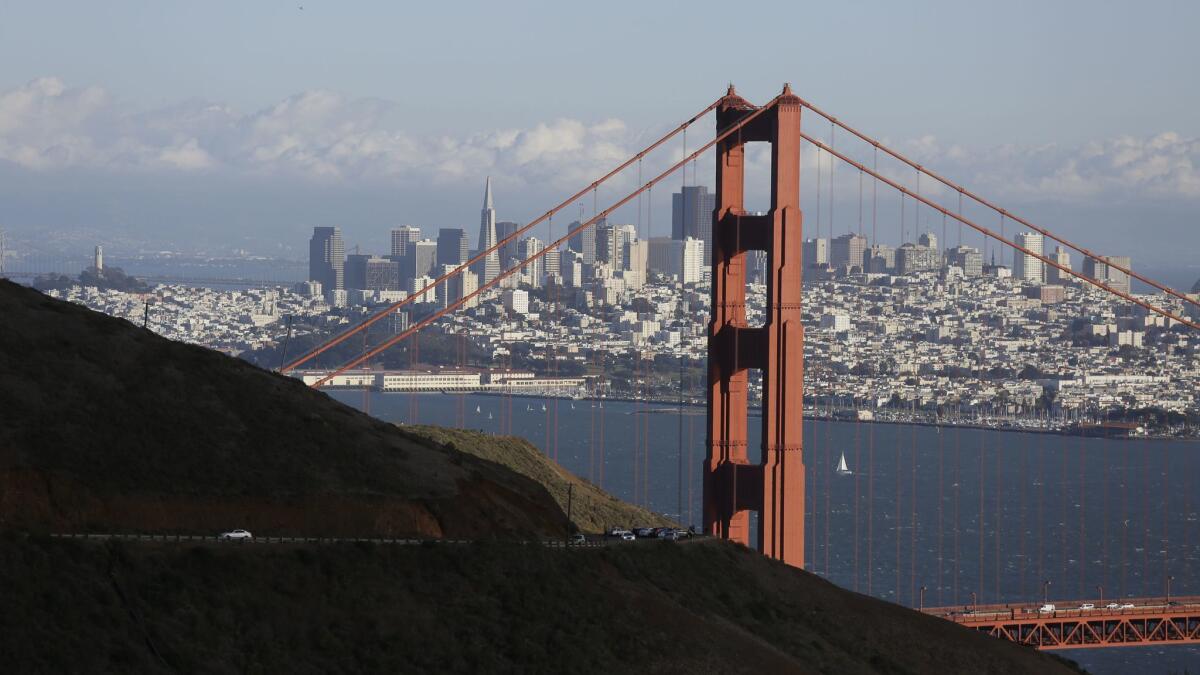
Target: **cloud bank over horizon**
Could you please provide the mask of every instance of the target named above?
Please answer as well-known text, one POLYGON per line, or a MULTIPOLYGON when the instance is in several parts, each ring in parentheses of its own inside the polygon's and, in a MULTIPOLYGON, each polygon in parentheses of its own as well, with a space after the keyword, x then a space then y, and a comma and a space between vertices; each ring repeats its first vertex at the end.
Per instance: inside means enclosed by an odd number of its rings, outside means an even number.
MULTIPOLYGON (((0 224, 35 227, 86 223, 96 231, 131 223, 152 223, 159 234, 203 232, 214 240, 254 225, 262 239, 291 239, 311 225, 331 222, 372 228, 362 239, 372 244, 383 223, 415 222, 428 226, 473 222, 484 174, 492 175, 504 198, 507 219, 542 213, 553 199, 587 185, 669 127, 639 131, 617 118, 532 120, 527 126, 452 135, 418 135, 406 129, 405 112, 414 102, 348 97, 325 89, 300 92, 261 109, 243 113, 225 104, 190 99, 151 109, 138 109, 98 86, 69 86, 57 77, 42 77, 0 92, 0 171, 9 178, 9 190, 1 189, 0 224)), ((1042 205, 1074 226, 1088 225, 1093 239, 1149 256, 1149 245, 1119 231, 1120 221, 1157 210, 1172 212, 1163 236, 1189 231, 1200 195, 1200 140, 1165 131, 1148 137, 1120 136, 1073 146, 1006 144, 980 148, 947 142, 932 135, 890 142, 914 159, 1008 206, 1042 205), (1106 223, 1094 215, 1105 205, 1119 206, 1125 214, 1106 223)), ((677 146, 646 163, 646 178, 682 154, 677 146)), ((805 154, 807 189, 812 189, 815 150, 805 154)), ((751 169, 770 160, 759 148, 748 156, 751 169)), ((856 198, 856 182, 839 186, 839 199, 856 198)), ((634 185, 633 174, 615 184, 622 194, 634 185)), ((893 168, 887 172, 911 184, 912 173, 893 168)), ((669 199, 658 198, 654 209, 669 211, 669 199)), ((693 149, 709 129, 688 139, 693 149)), ((711 157, 698 174, 711 176, 711 157)), ((839 168, 840 179, 854 171, 839 168)))
MULTIPOLYGON (((513 184, 551 184, 562 189, 586 184, 636 150, 638 140, 622 120, 612 118, 590 123, 575 119, 542 120, 522 129, 500 129, 461 136, 416 136, 404 131, 402 103, 377 99, 350 99, 329 90, 303 91, 261 110, 242 114, 226 104, 189 100, 152 110, 132 110, 99 86, 69 87, 57 77, 43 77, 0 93, 0 160, 27 171, 49 173, 66 168, 136 173, 162 171, 280 177, 327 183, 356 181, 442 185, 491 173, 513 184)), ((915 159, 933 166, 965 169, 976 186, 998 196, 1068 201, 1109 196, 1116 198, 1200 199, 1200 140, 1165 131, 1151 137, 1124 136, 1093 141, 1080 146, 1006 144, 984 149, 944 143, 932 134, 896 144, 915 159)))

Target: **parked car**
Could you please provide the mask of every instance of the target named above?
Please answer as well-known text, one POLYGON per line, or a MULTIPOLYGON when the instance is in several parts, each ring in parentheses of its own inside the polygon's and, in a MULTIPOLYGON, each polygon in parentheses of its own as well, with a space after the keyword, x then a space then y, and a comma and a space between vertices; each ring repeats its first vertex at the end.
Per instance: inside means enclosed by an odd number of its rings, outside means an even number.
POLYGON ((1094 610, 1096 606, 1092 603, 1082 603, 1079 607, 1080 610, 1094 610))
POLYGON ((1048 613, 1054 613, 1056 610, 1056 606, 1053 604, 1044 604, 1038 609, 1039 613, 1047 614, 1048 613))
POLYGON ((654 528, 643 527, 634 529, 634 535, 640 538, 650 538, 655 536, 654 528))
POLYGON ((619 537, 624 541, 635 541, 637 537, 631 532, 626 532, 619 537))
POLYGON ((587 542, 586 536, 581 533, 576 533, 571 536, 570 541, 571 544, 583 544, 587 542))
POLYGON ((253 535, 245 529, 236 529, 231 531, 225 532, 219 535, 219 539, 224 540, 248 540, 253 539, 253 535))
POLYGON ((675 531, 678 538, 686 538, 690 539, 693 535, 693 533, 690 529, 678 528, 675 531))
POLYGON ((679 539, 679 536, 673 528, 661 528, 657 534, 657 538, 662 540, 675 541, 679 539))
POLYGON ((614 528, 609 532, 610 536, 617 537, 622 537, 627 534, 631 534, 630 530, 622 528, 614 528))

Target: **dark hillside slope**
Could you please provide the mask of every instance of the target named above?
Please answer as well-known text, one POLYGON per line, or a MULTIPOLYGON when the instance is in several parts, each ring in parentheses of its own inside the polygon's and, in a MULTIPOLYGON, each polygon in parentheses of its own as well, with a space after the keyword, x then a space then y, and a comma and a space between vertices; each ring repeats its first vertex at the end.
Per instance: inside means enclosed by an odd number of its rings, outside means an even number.
POLYGON ((944 621, 843 590, 741 548, 719 542, 677 544, 652 542, 599 549, 566 550, 498 543, 418 546, 333 545, 316 547, 246 546, 107 545, 0 537, 0 579, 23 579, 4 594, 7 611, 0 614, 0 660, 13 672, 253 672, 772 673, 907 673, 1054 674, 1074 671, 1058 658, 971 632, 944 621))
POLYGON ((201 533, 241 526, 261 534, 453 537, 560 535, 565 515, 541 485, 499 465, 413 438, 289 379, 207 349, 166 340, 130 324, 0 279, 0 526, 38 531, 141 531, 201 533))

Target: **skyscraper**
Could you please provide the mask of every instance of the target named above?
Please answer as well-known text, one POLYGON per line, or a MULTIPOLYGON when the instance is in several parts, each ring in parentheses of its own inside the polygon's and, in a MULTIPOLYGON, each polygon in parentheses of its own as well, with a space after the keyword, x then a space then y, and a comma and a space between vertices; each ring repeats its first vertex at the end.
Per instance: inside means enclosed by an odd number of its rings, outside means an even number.
MULTIPOLYGON (((541 287, 544 274, 544 268, 547 257, 544 256, 535 260, 523 267, 522 274, 527 277, 528 283, 535 288, 541 287)), ((534 255, 541 251, 545 245, 535 237, 522 238, 518 244, 516 255, 522 260, 534 255)))
POLYGON ((703 262, 707 254, 707 245, 704 241, 693 238, 684 239, 682 251, 680 281, 685 284, 692 283, 697 283, 701 280, 704 270, 708 266, 703 262))
POLYGON ((947 262, 962 269, 964 276, 971 277, 981 276, 983 272, 983 255, 977 248, 960 245, 947 251, 947 262))
POLYGON ((403 226, 391 229, 391 256, 398 258, 408 254, 408 245, 421 239, 421 231, 419 227, 411 226, 403 226))
MULTIPOLYGON (((1059 284, 1073 280, 1070 274, 1052 266, 1046 266, 1045 275, 1047 284, 1059 284)), ((1069 269, 1071 268, 1070 252, 1060 246, 1056 246, 1052 256, 1050 256, 1057 264, 1069 269)))
POLYGON ((709 193, 706 186, 683 186, 680 192, 672 195, 672 239, 683 240, 690 237, 704 241, 704 265, 711 265, 711 249, 713 222, 713 214, 715 207, 715 195, 709 193))
POLYGON ((1100 282, 1117 291, 1129 293, 1131 289, 1129 275, 1112 267, 1109 263, 1121 266, 1127 269, 1132 269, 1130 256, 1103 256, 1099 259, 1085 257, 1083 265, 1083 274, 1100 282))
MULTIPOLYGON (((491 189, 490 176, 486 178, 483 208, 481 210, 481 219, 477 251, 482 252, 497 244, 496 216, 491 189)), ((501 270, 500 265, 500 259, 498 251, 493 251, 485 256, 478 264, 479 269, 480 285, 484 285, 490 282, 498 276, 501 270)))
POLYGON ((438 235, 436 265, 449 265, 458 266, 469 260, 469 240, 464 228, 441 228, 438 235))
POLYGON ((406 255, 401 260, 400 276, 405 281, 416 278, 433 275, 437 266, 437 243, 432 240, 420 240, 411 244, 406 255))
MULTIPOLYGON (((578 232, 568 239, 568 249, 581 254, 583 265, 593 265, 596 260, 596 231, 607 223, 604 219, 590 227, 578 232)), ((575 221, 568 226, 569 231, 581 226, 580 221, 575 221)))
MULTIPOLYGON (((498 251, 501 271, 511 266, 514 259, 519 260, 517 249, 518 243, 515 239, 502 247, 498 251)), ((520 227, 519 223, 507 221, 501 221, 496 224, 496 231, 497 241, 503 241, 510 236, 514 234, 520 227)))
POLYGON ((364 254, 351 254, 346 257, 344 268, 344 285, 347 290, 392 291, 400 290, 400 263, 387 258, 382 258, 364 254))
POLYGON ((309 280, 320 282, 326 292, 339 291, 344 290, 344 273, 345 251, 339 227, 314 227, 313 234, 310 243, 309 280))
MULTIPOLYGON (((1014 249, 1014 255, 1013 278, 1036 284, 1044 283, 1044 264, 1038 257, 1014 249)), ((1030 251, 1039 255, 1043 254, 1043 234, 1031 232, 1025 232, 1014 235, 1014 243, 1030 251)))
POLYGON ((831 245, 830 262, 835 267, 847 266, 852 267, 857 267, 861 270, 865 269, 865 255, 867 247, 867 239, 861 235, 851 233, 834 238, 831 245))
POLYGON ((803 244, 802 257, 802 261, 805 266, 824 265, 829 263, 829 240, 824 238, 811 238, 805 240, 803 244))

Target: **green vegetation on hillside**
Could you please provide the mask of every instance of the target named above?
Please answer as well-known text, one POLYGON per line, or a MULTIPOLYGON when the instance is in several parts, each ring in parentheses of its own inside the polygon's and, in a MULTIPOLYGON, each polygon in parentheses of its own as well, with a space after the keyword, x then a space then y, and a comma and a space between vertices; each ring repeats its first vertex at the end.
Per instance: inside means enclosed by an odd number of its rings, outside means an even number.
POLYGON ((674 521, 641 507, 626 503, 587 481, 576 476, 548 458, 526 440, 517 437, 488 435, 479 432, 421 425, 399 426, 402 432, 417 440, 426 440, 450 449, 464 452, 504 466, 532 479, 545 487, 564 512, 568 509, 568 488, 572 485, 571 520, 579 531, 590 533, 606 532, 615 526, 630 527, 679 527, 674 521))

